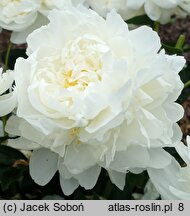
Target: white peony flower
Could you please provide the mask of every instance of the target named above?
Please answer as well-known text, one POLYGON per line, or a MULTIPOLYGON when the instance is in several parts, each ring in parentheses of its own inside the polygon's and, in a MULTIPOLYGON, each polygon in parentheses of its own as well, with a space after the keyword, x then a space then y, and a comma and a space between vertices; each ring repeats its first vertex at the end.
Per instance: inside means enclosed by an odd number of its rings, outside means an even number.
POLYGON ((6 71, 6 73, 3 73, 3 69, 1 67, 0 69, 0 116, 3 116, 9 113, 15 108, 16 104, 16 96, 15 92, 11 92, 6 94, 2 94, 4 93, 9 89, 11 88, 14 78, 13 77, 13 72, 9 70, 10 71, 6 71))
POLYGON ((141 15, 143 12, 143 10, 136 10, 130 9, 127 5, 127 1, 129 0, 95 0, 97 1, 91 0, 86 0, 85 3, 98 13, 100 15, 104 17, 106 17, 107 13, 114 9, 121 15, 124 20, 130 19, 131 18, 135 16, 141 15))
POLYGON ((20 0, 16 1, 10 0, 1 0, 0 5, 0 26, 8 30, 18 31, 22 31, 23 30, 27 27, 34 23, 35 20, 37 16, 37 12, 40 4, 38 3, 41 1, 37 0, 32 0, 34 1, 26 0, 20 0))
POLYGON ((162 149, 166 146, 171 146, 182 138, 179 127, 176 123, 183 115, 183 109, 175 102, 183 87, 178 74, 186 62, 183 57, 169 56, 162 50, 159 37, 151 28, 144 26, 129 32, 127 25, 117 13, 113 11, 107 15, 106 20, 93 11, 82 7, 74 8, 70 7, 62 11, 54 11, 49 14, 50 24, 39 29, 30 34, 27 40, 28 44, 28 59, 19 58, 15 65, 15 78, 18 102, 17 115, 10 118, 6 127, 8 132, 22 137, 16 140, 10 140, 9 145, 22 149, 33 150, 30 162, 30 172, 32 177, 38 184, 43 185, 49 182, 58 169, 60 176, 60 183, 65 194, 69 195, 80 185, 87 189, 93 188, 97 180, 102 167, 108 170, 111 181, 121 189, 125 186, 125 175, 128 170, 137 173, 148 168, 163 168, 171 162, 171 156, 162 149))
POLYGON ((160 23, 164 24, 170 21, 172 15, 176 15, 182 17, 186 16, 186 15, 190 14, 190 1, 188 0, 143 0, 127 0, 127 7, 130 9, 136 10, 140 10, 143 8, 145 12, 152 20, 162 22, 160 23))

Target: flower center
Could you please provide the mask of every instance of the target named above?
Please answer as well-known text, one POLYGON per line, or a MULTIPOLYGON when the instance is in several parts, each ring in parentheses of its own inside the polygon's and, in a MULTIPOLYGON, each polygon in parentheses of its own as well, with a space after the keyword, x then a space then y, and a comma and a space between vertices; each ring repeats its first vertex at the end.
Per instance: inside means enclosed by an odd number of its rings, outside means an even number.
POLYGON ((102 59, 104 54, 109 51, 108 46, 101 40, 95 36, 91 35, 84 35, 84 36, 68 42, 61 51, 61 56, 57 55, 52 57, 44 57, 41 62, 42 68, 39 69, 37 74, 38 80, 42 79, 49 83, 55 83, 65 89, 70 89, 74 88, 80 91, 84 91, 90 84, 102 81, 102 67, 103 63, 102 59), (44 66, 45 65, 48 67, 44 68, 44 66))
POLYGON ((101 81, 102 60, 103 54, 109 50, 107 46, 101 41, 97 38, 91 35, 86 35, 86 36, 79 38, 74 41, 68 43, 62 52, 62 58, 63 64, 61 69, 59 72, 63 79, 62 78, 63 87, 65 88, 76 87, 80 90, 84 90, 90 83, 101 81))
POLYGON ((70 134, 75 140, 76 138, 76 144, 80 144, 80 139, 79 141, 78 137, 80 130, 80 128, 72 128, 70 134))

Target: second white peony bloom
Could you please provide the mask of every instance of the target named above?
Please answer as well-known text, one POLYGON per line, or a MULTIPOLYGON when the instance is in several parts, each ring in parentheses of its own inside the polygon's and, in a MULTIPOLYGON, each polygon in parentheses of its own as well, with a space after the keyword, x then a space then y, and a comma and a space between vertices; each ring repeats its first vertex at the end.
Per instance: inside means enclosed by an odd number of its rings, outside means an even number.
POLYGON ((97 180, 102 167, 108 170, 111 181, 121 189, 125 186, 125 175, 128 170, 137 173, 148 168, 163 168, 169 165, 172 157, 162 149, 166 146, 171 146, 181 139, 181 131, 176 123, 183 115, 183 110, 180 105, 174 103, 183 87, 178 74, 185 64, 184 57, 169 56, 162 50, 159 36, 150 28, 144 26, 129 32, 127 25, 119 15, 113 11, 107 15, 106 20, 93 11, 82 7, 75 8, 70 7, 62 11, 53 10, 49 17, 51 23, 31 33, 27 39, 28 45, 28 59, 19 58, 16 62, 15 69, 15 79, 18 104, 16 116, 11 117, 7 124, 7 132, 21 136, 18 140, 9 140, 9 145, 19 148, 33 151, 30 162, 30 172, 32 177, 38 184, 43 185, 49 182, 58 169, 60 176, 60 183, 65 194, 69 195, 80 185, 87 189, 93 188, 97 180))
POLYGON ((143 9, 144 11, 152 20, 162 22, 160 23, 164 24, 170 21, 173 14, 179 17, 184 17, 188 15, 190 15, 190 1, 188 0, 134 0, 127 0, 127 6, 129 9, 133 9, 134 11, 143 9))
POLYGON ((0 27, 1 27, 7 30, 13 31, 12 35, 11 36, 11 41, 14 43, 18 44, 25 43, 26 41, 27 36, 34 30, 48 23, 49 22, 48 17, 47 18, 49 12, 54 9, 63 9, 63 8, 68 6, 75 5, 83 3, 83 0, 31 0, 19 0, 15 1, 11 0, 1 0, 0 3, 0 27))
POLYGON ((3 69, 1 67, 0 70, 0 117, 6 115, 12 111, 15 108, 16 104, 16 93, 11 90, 14 79, 13 71, 11 71, 9 70, 3 73, 3 69), (11 91, 11 92, 6 94, 3 93, 10 89, 11 91))
POLYGON ((114 9, 115 10, 121 15, 124 20, 126 20, 139 15, 143 14, 143 12, 144 12, 142 8, 140 10, 138 7, 138 10, 130 8, 127 4, 128 0, 95 0, 97 1, 91 0, 86 0, 85 3, 94 10, 100 15, 103 17, 106 17, 107 13, 114 9))

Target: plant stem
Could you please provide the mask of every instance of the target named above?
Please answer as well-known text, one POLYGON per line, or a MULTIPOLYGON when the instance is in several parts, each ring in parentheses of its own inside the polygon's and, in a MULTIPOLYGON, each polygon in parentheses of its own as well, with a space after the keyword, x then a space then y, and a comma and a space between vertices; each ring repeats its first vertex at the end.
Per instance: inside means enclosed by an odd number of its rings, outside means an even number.
POLYGON ((5 59, 5 70, 9 69, 8 68, 8 65, 9 61, 10 53, 12 45, 12 44, 13 43, 9 42, 6 54, 5 59))
POLYGON ((158 32, 159 31, 160 23, 156 21, 154 23, 154 31, 158 32))
POLYGON ((180 35, 180 37, 179 37, 175 46, 175 48, 182 50, 185 40, 185 36, 184 35, 180 35))
POLYGON ((184 84, 184 88, 186 88, 190 86, 190 80, 188 81, 184 84))

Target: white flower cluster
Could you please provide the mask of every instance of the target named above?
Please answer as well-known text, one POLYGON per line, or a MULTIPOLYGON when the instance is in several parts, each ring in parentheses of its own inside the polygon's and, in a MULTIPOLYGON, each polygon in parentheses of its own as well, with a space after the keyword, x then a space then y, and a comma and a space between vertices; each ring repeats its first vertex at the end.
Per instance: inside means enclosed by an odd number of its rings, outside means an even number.
POLYGON ((154 173, 166 169, 171 165, 173 159, 162 147, 172 147, 181 140, 181 131, 176 123, 183 115, 183 110, 181 106, 174 102, 178 97, 183 87, 182 83, 178 74, 185 64, 184 57, 168 56, 161 48, 159 36, 151 28, 144 26, 129 32, 127 25, 117 13, 113 11, 104 19, 94 12, 83 7, 68 7, 61 11, 55 10, 49 14, 50 23, 33 32, 27 39, 28 47, 27 51, 28 59, 19 58, 16 62, 15 69, 15 79, 18 105, 16 115, 9 118, 6 128, 7 132, 21 137, 15 140, 9 140, 9 145, 18 148, 28 150, 34 150, 30 160, 30 173, 35 182, 41 185, 47 184, 58 169, 60 176, 60 183, 63 191, 66 195, 70 195, 80 185, 86 189, 92 189, 97 181, 101 168, 105 168, 109 174, 111 181, 121 189, 125 186, 125 174, 129 171, 136 173, 148 170, 150 177, 154 180, 154 173))

